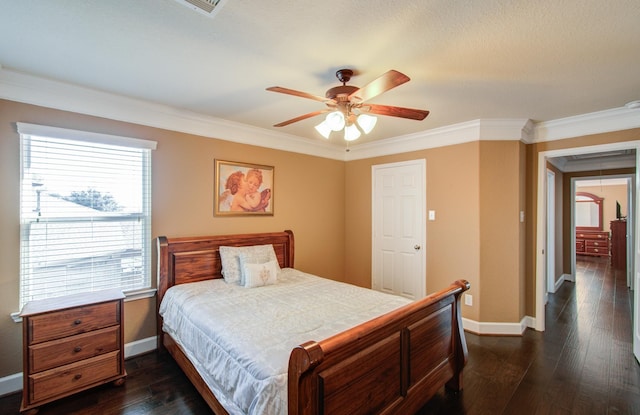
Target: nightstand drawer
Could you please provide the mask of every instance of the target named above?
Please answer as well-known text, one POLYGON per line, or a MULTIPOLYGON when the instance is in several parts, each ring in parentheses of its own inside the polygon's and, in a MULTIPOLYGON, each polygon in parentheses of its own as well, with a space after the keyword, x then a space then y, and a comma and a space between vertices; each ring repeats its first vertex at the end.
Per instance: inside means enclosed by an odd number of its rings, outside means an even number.
POLYGON ((29 401, 32 402, 48 400, 62 394, 68 394, 69 391, 80 390, 95 384, 105 383, 122 374, 122 369, 120 366, 120 351, 115 351, 110 353, 46 371, 34 374, 29 376, 30 392, 29 401))
POLYGON ((34 316, 29 319, 29 345, 36 343, 82 333, 93 330, 118 324, 120 320, 120 301, 113 301, 58 311, 40 315, 34 316))
POLYGON ((120 326, 114 326, 107 328, 44 343, 36 344, 29 347, 29 358, 32 371, 37 372, 113 351, 118 349, 120 344, 120 326))

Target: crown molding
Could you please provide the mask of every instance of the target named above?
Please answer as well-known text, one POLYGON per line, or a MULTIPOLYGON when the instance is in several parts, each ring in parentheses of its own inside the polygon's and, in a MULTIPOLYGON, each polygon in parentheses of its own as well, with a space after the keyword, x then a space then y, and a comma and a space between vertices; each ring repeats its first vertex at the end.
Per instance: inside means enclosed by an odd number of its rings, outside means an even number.
POLYGON ((0 98, 40 106, 159 128, 223 140, 340 160, 344 160, 344 149, 321 141, 313 141, 296 136, 277 132, 170 107, 145 101, 30 75, 0 67, 0 98))
POLYGON ((537 143, 595 134, 631 129, 636 128, 640 128, 640 108, 633 105, 626 105, 622 107, 579 115, 555 120, 535 123, 533 134, 533 142, 537 143))
POLYGON ((478 119, 412 134, 352 146, 347 155, 347 160, 355 160, 408 152, 478 141, 510 141, 515 140, 530 141, 531 121, 526 119, 478 119))
POLYGON ((483 140, 520 140, 527 144, 640 127, 640 108, 636 105, 628 105, 624 107, 550 121, 535 123, 527 119, 478 119, 407 135, 356 145, 346 148, 328 143, 230 121, 137 99, 39 77, 0 67, 0 99, 8 100, 158 128, 251 145, 345 161, 375 157, 483 140))

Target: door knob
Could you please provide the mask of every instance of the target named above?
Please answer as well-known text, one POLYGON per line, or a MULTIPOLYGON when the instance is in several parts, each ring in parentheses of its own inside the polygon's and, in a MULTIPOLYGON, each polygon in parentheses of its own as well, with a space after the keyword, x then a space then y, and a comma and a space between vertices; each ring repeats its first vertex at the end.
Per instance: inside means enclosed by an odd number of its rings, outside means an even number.
POLYGON ((414 249, 416 250, 420 250, 421 248, 421 246, 416 244, 415 246, 414 244, 414 249))

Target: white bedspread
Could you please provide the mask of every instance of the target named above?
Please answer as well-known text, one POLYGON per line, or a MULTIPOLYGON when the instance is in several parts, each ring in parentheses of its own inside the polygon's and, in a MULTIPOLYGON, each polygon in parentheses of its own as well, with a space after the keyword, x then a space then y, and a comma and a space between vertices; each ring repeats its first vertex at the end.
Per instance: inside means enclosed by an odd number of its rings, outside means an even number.
POLYGON ((230 414, 287 414, 287 374, 289 354, 294 347, 310 340, 319 341, 408 303, 408 299, 321 278, 287 268, 278 273, 278 284, 255 288, 248 288, 226 283, 221 279, 174 286, 167 291, 160 306, 160 313, 163 318, 164 328, 180 345, 218 399, 230 414))

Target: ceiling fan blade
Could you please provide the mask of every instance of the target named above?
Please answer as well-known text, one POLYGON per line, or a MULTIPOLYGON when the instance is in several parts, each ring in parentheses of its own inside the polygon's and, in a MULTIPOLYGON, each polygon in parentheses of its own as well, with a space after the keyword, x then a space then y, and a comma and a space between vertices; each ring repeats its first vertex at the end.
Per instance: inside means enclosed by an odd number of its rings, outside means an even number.
POLYGON ((409 81, 409 77, 395 70, 390 70, 368 84, 350 94, 348 99, 357 98, 362 102, 366 101, 391 89, 409 81))
POLYGON ((274 125, 274 127, 282 127, 302 120, 316 116, 325 113, 332 111, 329 109, 326 109, 322 110, 316 111, 309 113, 300 116, 274 125))
POLYGON ((429 111, 423 110, 392 106, 371 104, 367 104, 362 106, 361 111, 379 115, 391 116, 410 119, 419 120, 423 120, 429 115, 429 111))
POLYGON ((335 102, 334 100, 324 97, 318 96, 304 92, 277 86, 266 88, 266 90, 300 97, 314 100, 322 102, 335 102))

